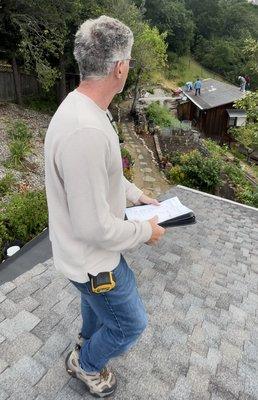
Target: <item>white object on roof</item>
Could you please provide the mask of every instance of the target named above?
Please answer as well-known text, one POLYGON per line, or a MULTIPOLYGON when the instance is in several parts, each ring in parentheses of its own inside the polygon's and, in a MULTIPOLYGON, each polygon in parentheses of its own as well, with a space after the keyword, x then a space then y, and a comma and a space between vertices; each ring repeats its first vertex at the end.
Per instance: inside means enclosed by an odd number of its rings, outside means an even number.
POLYGON ((211 87, 208 91, 210 92, 215 91, 218 89, 216 88, 212 85, 211 86, 211 87))
POLYGON ((9 257, 16 253, 16 252, 20 250, 20 247, 18 246, 12 246, 8 248, 7 251, 7 256, 9 257))

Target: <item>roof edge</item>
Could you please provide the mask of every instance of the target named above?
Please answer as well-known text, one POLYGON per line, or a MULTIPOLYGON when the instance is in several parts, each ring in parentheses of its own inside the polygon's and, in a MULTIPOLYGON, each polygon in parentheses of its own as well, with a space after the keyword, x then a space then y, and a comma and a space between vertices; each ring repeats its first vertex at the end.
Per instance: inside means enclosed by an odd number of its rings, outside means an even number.
POLYGON ((182 91, 186 97, 196 105, 199 109, 204 110, 204 108, 203 108, 196 102, 190 97, 186 94, 188 93, 184 91, 182 91))
POLYGON ((186 190, 191 191, 195 193, 201 194, 208 197, 211 197, 217 200, 226 202, 249 209, 253 210, 257 212, 258 212, 258 208, 250 206, 240 203, 218 196, 214 195, 204 192, 181 185, 175 185, 179 188, 186 190))

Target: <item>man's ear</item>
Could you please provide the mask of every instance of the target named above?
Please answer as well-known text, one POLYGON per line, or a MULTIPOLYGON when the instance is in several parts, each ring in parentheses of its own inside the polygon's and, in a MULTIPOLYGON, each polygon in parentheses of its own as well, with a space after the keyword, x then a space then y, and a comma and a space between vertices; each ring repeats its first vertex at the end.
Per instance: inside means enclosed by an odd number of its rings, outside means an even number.
POLYGON ((124 62, 122 61, 118 61, 116 64, 115 68, 114 69, 115 76, 119 79, 121 79, 123 74, 124 62))

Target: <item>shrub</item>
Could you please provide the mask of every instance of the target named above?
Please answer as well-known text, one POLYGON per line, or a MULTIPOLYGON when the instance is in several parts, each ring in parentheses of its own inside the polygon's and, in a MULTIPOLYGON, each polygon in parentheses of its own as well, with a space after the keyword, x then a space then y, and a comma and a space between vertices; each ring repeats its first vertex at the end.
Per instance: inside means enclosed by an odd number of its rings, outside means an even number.
POLYGON ((159 103, 157 102, 153 102, 147 107, 146 114, 149 121, 150 122, 161 127, 167 127, 171 126, 171 125, 173 118, 172 114, 170 112, 167 107, 159 105, 159 103))
POLYGON ((171 183, 176 184, 180 184, 178 183, 185 184, 186 177, 183 171, 182 172, 182 167, 178 165, 175 165, 170 169, 168 173, 168 177, 171 183))
POLYGON ((14 185, 16 181, 16 180, 13 174, 8 172, 0 181, 0 196, 4 196, 10 192, 12 191, 12 185, 14 185))
POLYGON ((258 189, 254 189, 252 185, 246 178, 244 173, 240 167, 236 165, 232 164, 228 164, 224 163, 223 171, 228 177, 235 187, 236 200, 244 204, 253 206, 258 207, 258 189))
POLYGON ((178 151, 176 151, 176 152, 168 154, 168 158, 169 162, 170 162, 174 165, 182 163, 181 162, 181 158, 182 154, 178 151))
POLYGON ((214 156, 227 156, 228 151, 228 147, 225 145, 219 146, 214 140, 210 139, 204 139, 203 142, 208 151, 214 156))
POLYGON ((253 189, 251 184, 247 184, 243 186, 238 185, 236 189, 236 198, 239 202, 252 206, 258 207, 258 197, 257 193, 254 193, 253 189))
POLYGON ((235 199, 241 203, 253 206, 258 207, 258 192, 246 178, 245 174, 241 168, 241 166, 233 163, 223 161, 222 157, 219 154, 223 155, 226 150, 208 140, 209 151, 213 154, 208 157, 203 156, 198 150, 194 150, 188 153, 182 154, 178 152, 169 155, 168 158, 173 165, 171 169, 167 172, 167 176, 171 183, 176 184, 180 183, 187 186, 213 193, 215 189, 220 182, 221 176, 226 175, 229 181, 233 183, 235 194, 235 199))
MULTIPOLYGON (((3 251, 4 246, 5 244, 9 239, 8 232, 3 220, 3 216, 0 211, 0 262, 2 261, 4 256, 3 251)), ((1 205, 0 208, 1 210, 1 205)))
POLYGON ((10 139, 14 140, 29 141, 32 137, 32 133, 30 129, 28 128, 27 124, 20 120, 18 120, 10 124, 7 130, 10 139))
POLYGON ((125 168, 123 169, 123 173, 125 177, 125 178, 131 182, 133 181, 133 172, 131 168, 125 168))
POLYGON ((127 161, 129 167, 130 167, 134 165, 134 161, 129 151, 124 147, 122 147, 121 150, 121 155, 123 160, 127 161))
POLYGON ((171 120, 170 127, 174 129, 186 129, 187 126, 187 129, 189 129, 188 125, 181 122, 174 116, 172 114, 171 118, 172 116, 171 120))
POLYGON ((124 136, 123 132, 122 125, 118 123, 116 123, 117 129, 117 133, 119 138, 119 142, 122 143, 124 142, 124 136))
POLYGON ((230 181, 236 185, 241 184, 245 184, 246 178, 245 180, 245 175, 241 168, 231 163, 225 163, 223 167, 223 172, 229 177, 230 181))
POLYGON ((14 168, 18 168, 22 165, 24 160, 27 155, 31 153, 31 147, 29 143, 25 141, 17 139, 18 140, 13 140, 10 144, 9 149, 10 147, 10 152, 11 154, 10 159, 7 164, 9 166, 13 166, 14 168))
POLYGON ((121 153, 123 168, 123 173, 126 178, 130 181, 132 182, 133 178, 132 166, 134 165, 134 161, 131 155, 127 149, 123 147, 121 149, 121 153))
POLYGON ((17 239, 26 242, 32 239, 36 235, 42 232, 43 229, 47 226, 48 220, 48 213, 46 195, 44 191, 35 191, 33 192, 25 192, 21 194, 16 194, 12 196, 8 204, 4 205, 3 220, 9 236, 12 240, 17 239))
POLYGON ((258 188, 256 188, 254 193, 253 196, 253 205, 258 208, 258 188))
POLYGON ((41 98, 33 98, 29 97, 25 99, 25 106, 36 111, 43 112, 41 113, 53 114, 56 110, 58 107, 58 103, 55 95, 52 91, 52 94, 48 92, 46 95, 41 98))
POLYGON ((187 186, 210 192, 213 192, 220 179, 221 164, 216 158, 210 157, 204 157, 198 150, 194 150, 190 152, 180 155, 180 157, 177 153, 174 157, 169 157, 172 162, 176 160, 180 168, 175 169, 175 166, 170 169, 169 174, 170 179, 174 179, 178 182, 175 183, 181 183, 187 186))

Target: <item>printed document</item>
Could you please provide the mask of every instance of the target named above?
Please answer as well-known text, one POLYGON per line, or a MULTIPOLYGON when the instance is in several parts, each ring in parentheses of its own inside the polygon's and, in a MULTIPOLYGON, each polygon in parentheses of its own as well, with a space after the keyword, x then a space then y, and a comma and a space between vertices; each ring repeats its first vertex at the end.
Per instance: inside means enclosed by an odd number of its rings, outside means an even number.
POLYGON ((141 221, 148 220, 157 215, 158 217, 158 223, 160 223, 186 214, 192 212, 192 210, 183 205, 177 197, 174 197, 167 200, 161 201, 159 206, 153 205, 147 205, 128 207, 126 209, 126 215, 129 220, 134 220, 141 221))

